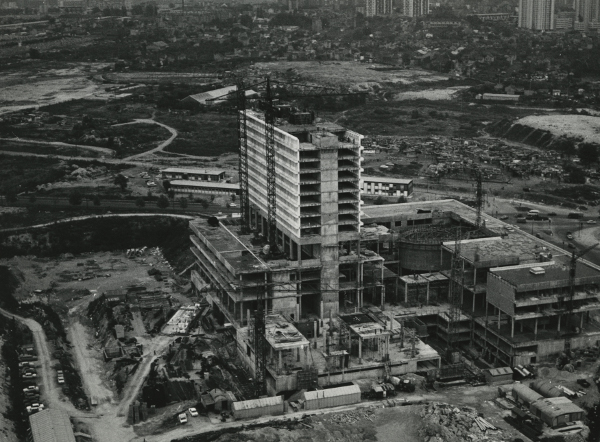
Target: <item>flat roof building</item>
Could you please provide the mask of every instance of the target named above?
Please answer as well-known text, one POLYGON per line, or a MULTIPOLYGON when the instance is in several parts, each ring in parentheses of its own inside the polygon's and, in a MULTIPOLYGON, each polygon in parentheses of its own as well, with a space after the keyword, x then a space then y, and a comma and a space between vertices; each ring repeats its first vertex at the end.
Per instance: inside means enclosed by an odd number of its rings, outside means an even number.
POLYGON ((402 179, 385 177, 363 176, 361 178, 361 193, 369 195, 398 196, 411 197, 413 193, 413 180, 409 179, 402 179))
POLYGON ((175 167, 171 168, 168 168, 161 171, 162 177, 164 179, 175 180, 198 181, 220 182, 225 180, 225 175, 226 171, 222 169, 191 168, 180 168, 175 167))
POLYGON ((55 409, 46 409, 29 416, 30 428, 30 434, 28 438, 29 442, 76 442, 71 422, 69 417, 65 412, 55 409))
POLYGON ((214 182, 183 180, 174 180, 170 182, 172 190, 177 194, 220 194, 233 195, 231 194, 239 195, 240 191, 239 185, 225 182, 214 182))

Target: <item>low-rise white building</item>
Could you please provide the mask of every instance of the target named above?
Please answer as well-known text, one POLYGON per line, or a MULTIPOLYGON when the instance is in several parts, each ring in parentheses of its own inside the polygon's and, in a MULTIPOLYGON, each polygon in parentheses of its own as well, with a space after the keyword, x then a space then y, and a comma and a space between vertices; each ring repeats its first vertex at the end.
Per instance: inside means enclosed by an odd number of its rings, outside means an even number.
POLYGON ((361 193, 369 195, 398 196, 411 197, 413 193, 413 179, 402 179, 386 177, 382 177, 362 176, 361 185, 361 193))

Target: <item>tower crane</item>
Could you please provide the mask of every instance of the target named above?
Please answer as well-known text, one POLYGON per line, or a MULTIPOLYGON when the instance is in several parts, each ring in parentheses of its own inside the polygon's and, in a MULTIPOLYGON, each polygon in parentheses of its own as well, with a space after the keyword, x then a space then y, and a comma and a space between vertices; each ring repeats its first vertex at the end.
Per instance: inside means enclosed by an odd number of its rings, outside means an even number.
POLYGON ((565 333, 565 350, 570 350, 570 344, 571 344, 568 331, 569 324, 574 308, 575 285, 577 261, 583 256, 598 246, 600 243, 597 243, 578 252, 573 251, 570 259, 569 274, 569 299, 566 308, 566 320, 565 329, 568 333, 565 333))
POLYGON ((450 359, 451 352, 455 351, 455 344, 454 339, 459 327, 461 312, 461 295, 464 283, 464 275, 462 271, 461 248, 461 230, 459 226, 457 230, 454 248, 452 256, 450 277, 449 298, 450 308, 448 313, 449 317, 447 349, 447 354, 450 359))

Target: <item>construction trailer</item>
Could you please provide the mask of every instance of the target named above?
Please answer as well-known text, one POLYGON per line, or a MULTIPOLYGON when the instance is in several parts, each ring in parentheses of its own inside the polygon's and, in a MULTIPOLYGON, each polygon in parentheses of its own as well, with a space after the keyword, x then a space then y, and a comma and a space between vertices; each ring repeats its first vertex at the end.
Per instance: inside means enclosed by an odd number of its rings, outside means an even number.
POLYGON ((273 396, 275 397, 270 397, 234 402, 231 405, 231 413, 236 420, 243 419, 250 419, 268 415, 275 416, 284 414, 285 410, 285 403, 282 396, 273 396))
POLYGON ((484 374, 486 381, 487 385, 500 385, 509 384, 513 382, 513 370, 509 367, 498 367, 484 370, 484 374))
POLYGON ((353 384, 348 386, 312 391, 307 391, 303 393, 304 405, 305 410, 313 410, 354 404, 361 401, 361 391, 358 385, 353 384))

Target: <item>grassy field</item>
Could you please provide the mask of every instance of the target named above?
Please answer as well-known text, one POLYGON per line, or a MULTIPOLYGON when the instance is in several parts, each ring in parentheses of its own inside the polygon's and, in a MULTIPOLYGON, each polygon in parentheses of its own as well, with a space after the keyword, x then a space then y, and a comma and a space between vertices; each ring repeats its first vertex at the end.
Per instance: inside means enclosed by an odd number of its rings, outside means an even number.
POLYGON ((156 116, 156 121, 169 125, 179 131, 179 136, 164 151, 169 152, 200 156, 218 156, 222 154, 237 151, 237 121, 234 114, 227 114, 209 112, 188 116, 163 113, 156 116))
POLYGON ((95 100, 80 99, 51 105, 40 108, 40 111, 47 112, 53 115, 63 115, 76 118, 80 118, 84 115, 88 115, 93 118, 100 118, 109 120, 115 123, 121 123, 130 121, 137 118, 141 119, 146 118, 151 118, 154 107, 151 103, 110 102, 95 100))

